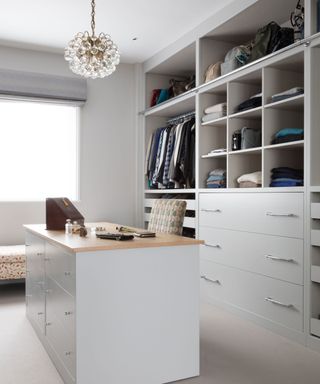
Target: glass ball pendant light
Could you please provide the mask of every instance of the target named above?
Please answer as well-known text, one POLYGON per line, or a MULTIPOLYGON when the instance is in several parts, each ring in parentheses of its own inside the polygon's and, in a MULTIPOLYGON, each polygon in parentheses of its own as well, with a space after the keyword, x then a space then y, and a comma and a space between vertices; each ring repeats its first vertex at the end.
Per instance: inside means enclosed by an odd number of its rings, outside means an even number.
POLYGON ((120 56, 117 45, 112 41, 110 36, 103 33, 100 33, 97 37, 95 34, 95 0, 91 0, 92 11, 91 16, 91 26, 92 34, 90 35, 88 31, 77 33, 75 37, 71 40, 65 50, 65 60, 69 62, 69 66, 72 72, 85 77, 94 79, 99 78, 103 78, 114 72, 120 61, 120 56))

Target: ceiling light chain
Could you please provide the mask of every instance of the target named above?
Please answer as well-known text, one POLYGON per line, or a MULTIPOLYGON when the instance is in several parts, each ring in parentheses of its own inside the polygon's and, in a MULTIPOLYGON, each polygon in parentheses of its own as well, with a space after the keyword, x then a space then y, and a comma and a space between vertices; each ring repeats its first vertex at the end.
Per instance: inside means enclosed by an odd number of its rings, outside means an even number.
POLYGON ((91 22, 92 36, 95 36, 95 0, 92 0, 91 3, 92 12, 91 13, 91 22))
POLYGON ((102 78, 109 75, 115 71, 120 61, 120 55, 116 44, 112 41, 110 36, 103 33, 100 33, 97 37, 95 34, 95 0, 91 0, 91 27, 92 33, 91 37, 88 31, 78 33, 69 43, 65 50, 65 59, 69 62, 69 66, 72 72, 87 78, 102 78))

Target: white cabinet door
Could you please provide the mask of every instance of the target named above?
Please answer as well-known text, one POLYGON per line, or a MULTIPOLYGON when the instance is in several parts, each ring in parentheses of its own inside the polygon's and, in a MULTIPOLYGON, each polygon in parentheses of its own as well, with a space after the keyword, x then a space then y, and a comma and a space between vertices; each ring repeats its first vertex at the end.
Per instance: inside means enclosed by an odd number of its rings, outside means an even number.
POLYGON ((210 300, 217 301, 223 301, 232 305, 250 312, 284 326, 299 331, 303 331, 303 287, 298 285, 285 282, 260 275, 217 264, 206 260, 201 260, 201 284, 202 294, 210 300))
POLYGON ((297 238, 303 238, 303 193, 223 193, 215 194, 201 193, 199 203, 200 208, 199 217, 200 226, 208 226, 216 228, 221 228, 260 233, 297 238))
POLYGON ((302 285, 303 283, 303 240, 299 239, 236 231, 200 226, 199 233, 199 237, 206 242, 200 249, 201 258, 210 261, 265 275, 271 277, 302 285))

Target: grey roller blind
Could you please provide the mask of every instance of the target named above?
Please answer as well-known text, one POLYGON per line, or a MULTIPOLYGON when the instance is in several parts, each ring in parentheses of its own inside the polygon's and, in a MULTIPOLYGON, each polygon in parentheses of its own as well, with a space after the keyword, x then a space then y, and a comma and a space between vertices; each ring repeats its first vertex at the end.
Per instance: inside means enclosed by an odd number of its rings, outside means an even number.
POLYGON ((85 79, 51 75, 17 71, 4 69, 0 69, 0 94, 5 95, 9 95, 15 97, 27 97, 40 99, 44 99, 72 101, 80 103, 84 103, 87 98, 87 83, 85 79))

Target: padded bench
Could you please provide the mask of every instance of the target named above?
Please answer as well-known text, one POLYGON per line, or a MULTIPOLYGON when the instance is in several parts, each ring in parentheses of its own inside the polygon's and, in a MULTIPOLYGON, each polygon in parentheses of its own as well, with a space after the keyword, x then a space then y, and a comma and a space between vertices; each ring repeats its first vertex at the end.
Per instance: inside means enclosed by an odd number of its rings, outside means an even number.
POLYGON ((0 280, 15 280, 24 279, 26 275, 26 264, 25 245, 14 245, 10 246, 0 246, 0 280))

